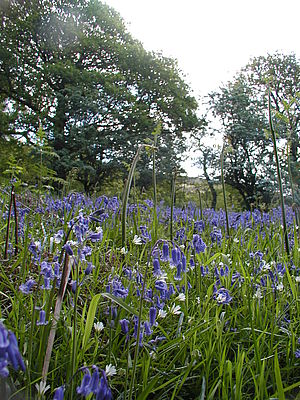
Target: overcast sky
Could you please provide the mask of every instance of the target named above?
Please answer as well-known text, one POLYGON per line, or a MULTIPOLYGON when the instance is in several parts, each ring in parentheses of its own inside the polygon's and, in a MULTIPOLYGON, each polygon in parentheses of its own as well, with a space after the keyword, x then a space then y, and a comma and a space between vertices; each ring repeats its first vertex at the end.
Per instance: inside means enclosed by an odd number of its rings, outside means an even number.
MULTIPOLYGON (((141 41, 147 50, 160 51, 167 57, 176 58, 182 71, 186 77, 185 79, 192 89, 195 97, 204 96, 210 91, 217 90, 219 86, 232 78, 234 74, 247 64, 250 58, 278 51, 288 54, 293 52, 300 58, 300 0, 187 0, 183 1, 175 0, 105 0, 106 3, 116 9, 124 19, 127 24, 128 29, 135 38, 141 41)), ((189 170, 190 174, 197 175, 197 170, 189 170)))

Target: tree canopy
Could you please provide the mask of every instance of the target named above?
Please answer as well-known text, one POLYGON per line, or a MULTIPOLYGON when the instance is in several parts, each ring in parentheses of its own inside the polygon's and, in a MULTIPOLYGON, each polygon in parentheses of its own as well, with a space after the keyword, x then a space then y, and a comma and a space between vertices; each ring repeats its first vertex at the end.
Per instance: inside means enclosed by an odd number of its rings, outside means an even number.
POLYGON ((271 139, 268 135, 268 93, 271 93, 271 104, 278 137, 282 139, 281 145, 289 144, 288 159, 284 153, 281 159, 288 189, 286 193, 290 193, 290 187, 299 185, 299 135, 300 105, 299 100, 300 78, 300 64, 294 55, 276 54, 255 58, 235 76, 233 80, 224 85, 217 91, 209 94, 209 105, 214 115, 221 122, 221 128, 215 130, 217 135, 222 135, 226 146, 225 157, 225 182, 239 191, 247 208, 259 200, 269 204, 275 192, 276 178, 271 139), (290 174, 288 174, 287 164, 291 165, 290 174))
MULTIPOLYGON (((60 177, 64 178, 75 168, 87 191, 97 182, 116 171, 125 170, 124 165, 130 163, 139 144, 149 139, 158 121, 163 122, 156 159, 160 172, 168 174, 179 162, 186 147, 184 133, 196 131, 202 123, 196 115, 197 103, 184 80, 176 62, 159 54, 147 52, 140 43, 130 35, 123 20, 115 10, 98 0, 6 0, 1 3, 0 60, 0 88, 1 114, 0 137, 3 141, 16 136, 29 144, 34 142, 40 123, 47 134, 49 142, 59 157, 53 167, 60 177)), ((149 167, 149 159, 143 156, 141 166, 145 174, 149 167)))

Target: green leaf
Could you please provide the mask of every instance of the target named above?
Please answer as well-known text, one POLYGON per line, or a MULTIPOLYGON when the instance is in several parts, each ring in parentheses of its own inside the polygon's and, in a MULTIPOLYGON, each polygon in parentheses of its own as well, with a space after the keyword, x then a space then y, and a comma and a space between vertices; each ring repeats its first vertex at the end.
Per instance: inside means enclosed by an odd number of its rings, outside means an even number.
POLYGON ((283 387, 282 380, 281 376, 279 363, 278 358, 278 354, 276 350, 275 356, 274 363, 275 381, 276 379, 277 391, 278 399, 281 400, 285 400, 285 396, 283 387))

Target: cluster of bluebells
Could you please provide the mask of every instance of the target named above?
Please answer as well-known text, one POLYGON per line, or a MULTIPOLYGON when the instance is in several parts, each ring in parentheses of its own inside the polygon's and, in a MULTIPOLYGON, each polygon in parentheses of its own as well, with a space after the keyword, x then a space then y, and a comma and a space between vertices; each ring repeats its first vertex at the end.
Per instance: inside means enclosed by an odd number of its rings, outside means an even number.
POLYGON ((96 400, 109 400, 113 399, 111 390, 108 384, 107 376, 104 370, 99 371, 98 367, 94 366, 92 367, 93 371, 91 375, 89 368, 85 368, 85 373, 83 377, 80 386, 76 387, 76 392, 80 395, 86 398, 92 394, 94 394, 96 400))
POLYGON ((4 325, 0 321, 0 377, 7 377, 9 374, 8 366, 11 365, 16 371, 20 368, 25 372, 25 365, 19 350, 17 341, 16 337, 12 331, 6 329, 4 325))
MULTIPOLYGON (((149 310, 149 319, 146 321, 140 323, 139 346, 142 347, 143 345, 143 340, 144 336, 149 337, 153 334, 153 327, 157 325, 156 320, 157 313, 157 309, 155 306, 151 306, 149 310)), ((126 341, 128 341, 130 336, 130 321, 127 319, 122 319, 118 322, 120 323, 122 333, 126 335, 126 341)), ((156 337, 148 341, 148 345, 152 345, 154 350, 157 344, 161 341, 167 339, 163 336, 156 336, 156 337)), ((138 336, 139 318, 136 316, 134 316, 134 324, 133 336, 136 340, 138 336)))
POLYGON ((214 288, 214 292, 213 296, 219 305, 228 304, 231 302, 232 298, 230 293, 229 290, 223 287, 222 287, 218 289, 215 286, 214 288))

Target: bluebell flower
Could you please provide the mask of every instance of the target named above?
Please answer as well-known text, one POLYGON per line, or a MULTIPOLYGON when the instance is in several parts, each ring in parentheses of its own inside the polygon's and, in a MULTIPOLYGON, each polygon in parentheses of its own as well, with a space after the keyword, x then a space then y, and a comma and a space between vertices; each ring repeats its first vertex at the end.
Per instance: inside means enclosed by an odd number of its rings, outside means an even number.
POLYGON ((95 267, 91 262, 87 262, 87 268, 85 270, 85 275, 87 275, 91 274, 91 273, 95 267))
POLYGON ((202 239, 200 235, 196 234, 194 234, 193 237, 193 248, 194 248, 196 253, 199 254, 200 252, 204 252, 206 248, 206 245, 202 239))
POLYGON ((159 262, 158 258, 155 258, 153 261, 153 272, 154 276, 159 276, 161 275, 161 271, 159 262))
POLYGON ((62 386, 60 387, 55 390, 55 394, 54 395, 53 400, 63 400, 64 398, 64 386, 62 386))
POLYGON ((53 277, 53 272, 51 263, 49 263, 45 261, 44 260, 41 264, 41 270, 40 274, 47 278, 52 279, 53 277))
POLYGON ((91 392, 90 384, 91 380, 91 375, 89 370, 87 369, 86 368, 86 372, 82 379, 81 384, 81 385, 76 388, 76 391, 77 393, 83 395, 81 396, 86 396, 90 394, 91 392))
POLYGON ((67 255, 68 254, 69 256, 73 256, 73 254, 74 254, 72 249, 69 243, 66 243, 63 247, 67 255))
POLYGON ((29 279, 29 280, 19 286, 19 290, 24 294, 28 294, 32 293, 32 288, 36 283, 37 282, 33 279, 29 279))
POLYGON ((100 377, 98 368, 95 365, 94 367, 94 371, 91 378, 90 383, 90 389, 92 393, 96 394, 98 389, 100 377))
POLYGON ((201 221, 196 221, 194 224, 194 229, 199 233, 203 232, 205 228, 205 224, 203 220, 199 220, 201 221))
POLYGON ((175 248, 174 247, 171 251, 172 263, 175 266, 177 266, 180 261, 181 255, 181 253, 179 249, 175 248))
POLYGON ((222 287, 222 288, 219 289, 215 291, 214 295, 214 299, 216 300, 219 305, 224 304, 228 304, 231 302, 232 298, 228 290, 222 287))
POLYGON ((1 358, 3 357, 0 357, 0 358, 0 377, 4 377, 5 378, 9 376, 8 363, 8 361, 1 358))
POLYGON ((51 283, 51 279, 47 277, 44 276, 44 283, 41 287, 41 289, 47 290, 51 290, 52 286, 51 283))
POLYGON ((221 230, 216 228, 217 227, 214 227, 212 232, 210 234, 212 242, 217 242, 218 245, 220 245, 222 239, 222 235, 221 230))
POLYGON ((112 396, 111 389, 109 388, 107 379, 106 375, 104 371, 102 371, 102 376, 101 378, 99 387, 96 394, 96 400, 112 400, 112 396))
POLYGON ((40 310, 39 316, 39 320, 36 323, 36 325, 40 326, 41 325, 47 325, 48 323, 48 321, 46 321, 46 312, 44 310, 40 310))
POLYGON ((146 226, 140 226, 139 228, 141 232, 141 238, 143 243, 147 243, 146 242, 151 240, 151 235, 148 231, 146 226))
POLYGON ((297 349, 294 354, 295 354, 295 358, 298 358, 296 359, 300 358, 300 349, 297 349))
POLYGON ((200 270, 201 276, 204 276, 209 274, 209 270, 208 266, 204 267, 202 264, 200 267, 200 270))
POLYGON ((150 324, 147 320, 144 324, 145 335, 148 336, 150 336, 153 332, 151 328, 150 324))
POLYGON ((169 296, 173 296, 171 295, 175 294, 175 290, 173 285, 171 284, 170 283, 168 292, 169 296))
POLYGON ((117 297, 126 298, 128 294, 128 289, 125 289, 125 288, 121 282, 118 279, 114 278, 111 284, 112 288, 112 294, 116 296, 117 297))
POLYGON ((179 262, 176 267, 177 268, 177 272, 175 276, 174 277, 175 280, 181 280, 182 264, 183 263, 179 262))
MULTIPOLYGON (((5 355, 0 357, 3 358, 7 360, 9 364, 11 364, 15 370, 19 370, 19 366, 24 372, 25 370, 25 365, 21 355, 18 348, 18 345, 16 337, 13 332, 9 331, 8 332, 9 345, 4 349, 2 349, 1 353, 5 355)), ((2 325, 3 329, 5 329, 3 325, 1 323, 0 326, 0 330, 2 325)))
POLYGON ((169 247, 167 243, 165 242, 164 241, 162 248, 162 255, 161 260, 167 262, 165 261, 169 261, 169 247))
POLYGON ((150 325, 151 327, 155 324, 156 314, 157 316, 157 311, 156 307, 150 307, 149 314, 149 319, 150 325))
POLYGON ((125 319, 121 319, 120 321, 119 319, 120 326, 121 324, 121 329, 124 334, 128 334, 129 330, 129 320, 125 319))
POLYGON ((166 291, 168 290, 167 285, 165 281, 163 280, 156 280, 155 283, 155 288, 161 292, 166 291))
POLYGON ((101 227, 98 231, 99 232, 93 232, 88 235, 87 239, 91 240, 93 242, 102 241, 103 237, 103 231, 101 227))
POLYGON ((184 254, 182 254, 181 262, 182 264, 182 271, 185 272, 186 272, 186 258, 184 254))

